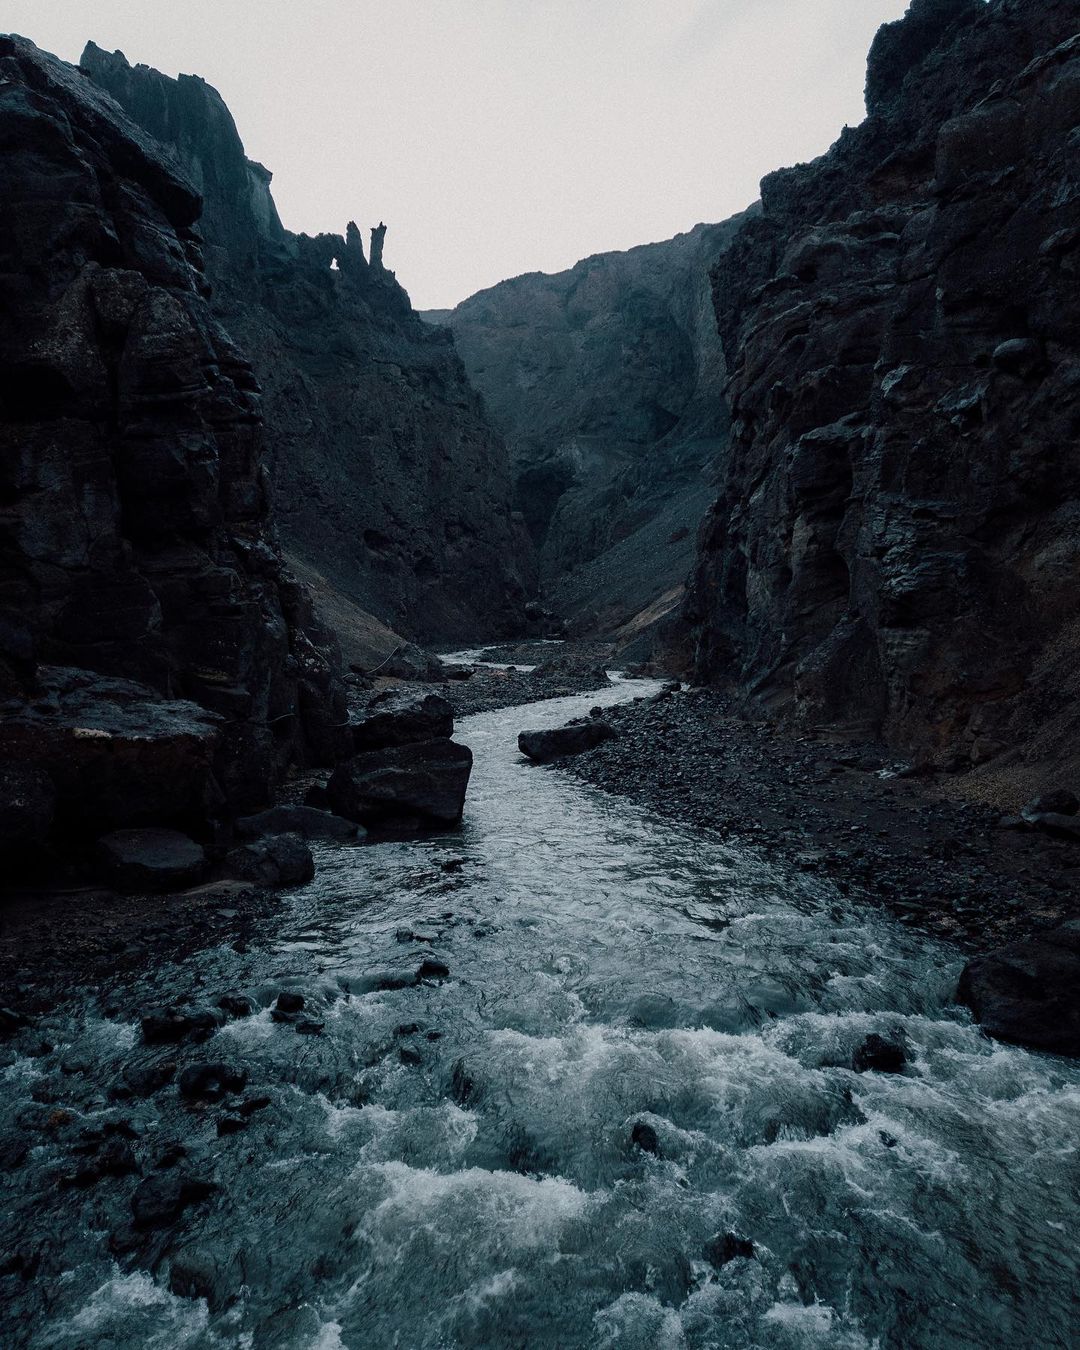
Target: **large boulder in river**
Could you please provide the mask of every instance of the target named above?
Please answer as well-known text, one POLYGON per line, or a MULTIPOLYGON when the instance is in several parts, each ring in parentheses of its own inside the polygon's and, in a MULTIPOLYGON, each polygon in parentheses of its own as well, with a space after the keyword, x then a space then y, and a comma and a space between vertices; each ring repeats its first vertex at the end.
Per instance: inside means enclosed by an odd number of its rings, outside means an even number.
POLYGON ((992 1037, 1042 1051, 1068 1055, 1080 1055, 1080 921, 1073 921, 1056 929, 971 959, 962 971, 957 999, 970 1007, 985 1032, 992 1037))
POLYGON ((227 876, 269 887, 278 887, 305 884, 315 876, 314 861, 310 850, 298 834, 283 834, 256 839, 233 850, 226 857, 223 868, 227 876))
POLYGON ((201 880, 206 869, 207 861, 203 848, 189 837, 175 830, 155 828, 117 830, 98 840, 97 850, 99 865, 106 881, 121 890, 134 892, 179 890, 196 884, 201 880))
POLYGON ((469 748, 446 738, 361 753, 339 765, 327 784, 328 800, 335 811, 365 825, 384 826, 412 817, 423 826, 446 827, 461 821, 473 757, 469 748))
POLYGON ((376 696, 352 725, 352 742, 356 753, 396 746, 451 738, 454 726, 453 707, 438 694, 401 690, 389 690, 376 696))
POLYGON ((518 739, 518 747, 528 758, 538 763, 549 763, 555 760, 581 754, 608 740, 617 738, 619 734, 615 728, 606 723, 594 719, 587 722, 571 724, 562 728, 520 732, 518 739))
POLYGON ((355 839, 362 832, 356 823, 327 811, 304 805, 281 804, 251 816, 239 818, 235 823, 236 834, 243 839, 258 839, 269 835, 296 834, 305 839, 328 839, 332 840, 355 839))

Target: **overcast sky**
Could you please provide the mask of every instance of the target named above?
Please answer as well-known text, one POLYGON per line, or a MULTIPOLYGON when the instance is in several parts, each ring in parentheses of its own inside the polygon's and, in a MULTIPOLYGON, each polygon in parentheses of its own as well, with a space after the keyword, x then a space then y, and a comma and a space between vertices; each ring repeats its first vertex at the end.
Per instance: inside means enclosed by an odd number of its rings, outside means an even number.
POLYGON ((753 202, 764 172, 823 153, 845 124, 862 120, 865 56, 877 26, 902 14, 908 0, 382 0, 2 0, 0 27, 21 33, 68 60, 76 62, 87 39, 168 73, 199 73, 220 90, 235 117, 249 155, 274 171, 273 190, 283 221, 292 230, 341 232, 352 217, 365 229, 382 219, 389 225, 385 257, 419 308, 450 306, 482 287, 525 271, 557 271, 592 253, 666 238, 701 221, 719 221, 753 202))

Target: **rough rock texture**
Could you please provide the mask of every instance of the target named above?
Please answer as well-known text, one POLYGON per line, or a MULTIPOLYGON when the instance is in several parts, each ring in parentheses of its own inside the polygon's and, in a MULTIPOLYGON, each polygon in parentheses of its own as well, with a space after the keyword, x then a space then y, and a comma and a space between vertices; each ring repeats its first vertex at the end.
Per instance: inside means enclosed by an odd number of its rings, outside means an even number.
POLYGON ((452 706, 438 694, 389 689, 375 696, 350 726, 353 748, 358 752, 449 737, 453 734, 454 714, 452 706))
POLYGON ((518 737, 518 747, 523 754, 535 762, 543 764, 585 753, 606 741, 617 738, 618 732, 610 725, 601 721, 593 720, 588 722, 574 723, 564 727, 544 730, 522 731, 518 737))
POLYGON ((343 592, 398 631, 428 641, 515 633, 523 626, 523 607, 532 582, 531 548, 522 526, 512 518, 506 449, 487 421, 447 332, 434 330, 413 311, 407 295, 377 254, 366 258, 359 230, 351 223, 345 235, 296 236, 282 227, 270 191, 271 173, 246 157, 232 117, 217 91, 195 76, 172 79, 89 44, 81 67, 148 132, 172 149, 205 198, 201 229, 215 311, 248 352, 263 390, 278 523, 287 546, 343 592))
POLYGON ((447 738, 361 753, 339 765, 326 786, 330 803, 335 811, 366 826, 383 827, 414 820, 422 827, 447 827, 461 820, 472 763, 471 750, 447 738))
POLYGON ((1080 1056, 1080 1000, 1076 997, 1080 982, 1080 922, 1069 923, 1031 940, 1014 944, 969 961, 961 975, 958 998, 971 1008, 987 1033, 996 1038, 1055 1053, 1080 1056))
POLYGON ((572 632, 612 631, 664 595, 666 613, 677 605, 692 558, 695 532, 714 492, 706 472, 727 445, 728 417, 722 394, 726 371, 712 307, 708 271, 736 229, 737 222, 700 226, 669 241, 591 257, 559 275, 526 274, 474 295, 453 310, 428 316, 450 325, 468 371, 510 446, 516 501, 540 550, 542 580, 555 612, 569 618, 572 632))
POLYGON ((1080 562, 1080 18, 1073 0, 917 0, 906 19, 883 30, 870 57, 867 122, 846 132, 823 159, 765 178, 762 216, 746 223, 713 272, 716 310, 731 369, 732 452, 721 494, 705 524, 688 616, 697 628, 697 675, 741 689, 774 711, 876 733, 930 760, 981 763, 1017 746, 1044 758, 1076 751, 1075 716, 1080 641, 1076 605, 1080 562))
POLYGON ((128 891, 163 891, 176 890, 199 883, 206 869, 207 861, 204 849, 190 838, 174 830, 154 828, 116 830, 98 840, 97 850, 100 867, 105 879, 120 889, 128 891))
POLYGON ((210 313, 197 238, 199 196, 166 155, 81 74, 19 38, 0 38, 0 633, 0 736, 4 754, 40 764, 54 778, 63 811, 115 827, 145 818, 261 805, 289 760, 333 761, 344 705, 330 639, 314 619, 306 595, 283 567, 272 528, 262 445, 260 396, 250 367, 210 313))

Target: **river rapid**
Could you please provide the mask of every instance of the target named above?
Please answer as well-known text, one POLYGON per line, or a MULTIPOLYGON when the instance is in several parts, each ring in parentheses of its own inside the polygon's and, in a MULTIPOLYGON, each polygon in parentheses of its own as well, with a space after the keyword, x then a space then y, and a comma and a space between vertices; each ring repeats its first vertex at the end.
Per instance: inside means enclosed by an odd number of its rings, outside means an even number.
POLYGON ((457 730, 476 760, 461 832, 374 847, 316 844, 316 880, 286 896, 257 943, 218 946, 102 990, 78 988, 38 1027, 52 1051, 6 1056, 0 1105, 5 1141, 31 1136, 30 1152, 5 1175, 4 1243, 43 1248, 38 1275, 3 1279, 0 1343, 37 1350, 400 1347, 759 1347, 782 1350, 1077 1345, 1080 1068, 988 1041, 950 1001, 960 964, 957 955, 842 897, 828 884, 646 814, 518 755, 516 734, 656 690, 656 683, 620 681, 604 691, 469 717, 457 730), (196 1109, 172 1086, 117 1104, 108 1091, 127 1068, 163 1057, 140 1043, 137 1013, 185 996, 208 1003, 240 991, 260 1008, 174 1056, 183 1064, 223 1059, 248 1071, 247 1093, 269 1097, 237 1133, 218 1137, 224 1106, 196 1109), (183 1148, 183 1166, 218 1187, 162 1232, 125 1238, 137 1176, 106 1177, 87 1189, 57 1185, 79 1139, 120 1129, 145 1177, 183 1148), (870 1032, 907 1039, 904 1073, 853 1072, 852 1053, 870 1032), (308 1036, 270 1016, 281 990, 300 992, 323 1032, 308 1036), (730 1232, 751 1240, 755 1254, 719 1264, 709 1241, 730 1232))

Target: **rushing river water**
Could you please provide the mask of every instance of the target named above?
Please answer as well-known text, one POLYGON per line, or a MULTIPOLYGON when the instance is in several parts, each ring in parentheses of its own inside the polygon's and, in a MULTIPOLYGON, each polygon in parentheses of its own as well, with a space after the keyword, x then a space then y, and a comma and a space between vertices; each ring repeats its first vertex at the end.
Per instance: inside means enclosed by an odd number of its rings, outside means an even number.
POLYGON ((645 682, 466 719, 457 733, 476 753, 465 824, 460 834, 376 847, 317 846, 317 879, 288 897, 261 942, 240 953, 228 945, 72 1002, 48 1021, 53 1054, 12 1062, 4 1073, 4 1129, 50 1108, 44 1086, 77 1103, 75 1126, 130 1121, 143 1170, 174 1139, 220 1190, 135 1254, 110 1254, 109 1237, 128 1215, 134 1178, 101 1180, 91 1190, 56 1191, 59 1143, 40 1142, 7 1180, 8 1215, 62 1252, 64 1275, 48 1285, 8 1277, 4 1344, 43 1348, 360 1350, 364 1347, 859 1347, 1076 1346, 1080 1072, 1073 1064, 991 1044, 949 1000, 959 965, 956 955, 842 899, 827 885, 658 820, 517 755, 517 730, 553 724, 655 687, 645 682), (180 1057, 236 1061, 271 1100, 239 1134, 218 1138, 215 1111, 186 1108, 173 1086, 117 1109, 103 1090, 141 1048, 135 1022, 105 1015, 106 1007, 141 1009, 185 994, 211 1001, 242 989, 263 1007, 180 1057), (910 1059, 904 1074, 853 1073, 851 1052, 872 1031, 906 1036, 910 1059), (301 992, 326 1029, 315 1037, 271 1021, 269 1004, 282 988, 301 992), (752 1239, 756 1256, 715 1267, 704 1256, 710 1238, 732 1231, 752 1239), (424 959, 446 963, 449 978, 410 982, 424 959), (658 1155, 630 1143, 636 1123, 655 1130, 658 1155))

